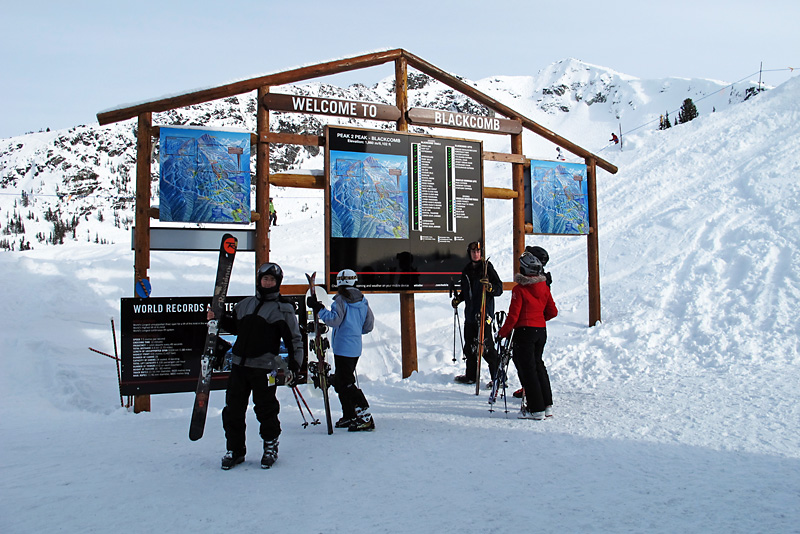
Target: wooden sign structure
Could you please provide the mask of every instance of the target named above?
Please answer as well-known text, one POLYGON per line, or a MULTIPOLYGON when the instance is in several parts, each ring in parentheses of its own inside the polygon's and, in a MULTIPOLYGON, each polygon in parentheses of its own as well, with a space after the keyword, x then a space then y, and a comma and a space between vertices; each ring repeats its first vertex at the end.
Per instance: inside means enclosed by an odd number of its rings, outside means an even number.
MULTIPOLYGON (((149 282, 150 252, 150 217, 158 210, 149 206, 152 140, 158 128, 152 125, 152 114, 256 91, 259 104, 256 119, 256 200, 251 219, 255 222, 256 232, 255 262, 257 266, 269 260, 269 185, 323 189, 325 181, 323 176, 289 173, 270 175, 269 168, 270 143, 283 143, 321 146, 326 142, 321 136, 270 132, 269 109, 395 122, 397 131, 407 132, 409 124, 510 135, 511 153, 484 152, 483 159, 511 164, 512 189, 484 187, 484 198, 508 199, 513 202, 513 254, 517 259, 525 249, 524 196, 524 168, 529 158, 524 157, 522 129, 526 129, 583 159, 587 166, 588 198, 590 232, 587 237, 589 316, 589 327, 601 321, 596 183, 597 166, 613 174, 618 170, 616 166, 546 128, 456 77, 404 49, 390 49, 316 64, 102 112, 97 114, 99 125, 105 125, 134 118, 138 118, 134 259, 135 283, 149 282), (272 94, 270 88, 383 64, 395 62, 395 105, 300 96, 272 94), (446 111, 408 108, 408 70, 409 66, 465 95, 503 118, 476 116, 446 111)), ((403 363, 402 372, 404 379, 417 369, 414 292, 400 292, 400 309, 403 363)), ((135 400, 135 411, 149 410, 149 397, 135 400)), ((283 286, 286 291, 305 292, 305 287, 283 286)))

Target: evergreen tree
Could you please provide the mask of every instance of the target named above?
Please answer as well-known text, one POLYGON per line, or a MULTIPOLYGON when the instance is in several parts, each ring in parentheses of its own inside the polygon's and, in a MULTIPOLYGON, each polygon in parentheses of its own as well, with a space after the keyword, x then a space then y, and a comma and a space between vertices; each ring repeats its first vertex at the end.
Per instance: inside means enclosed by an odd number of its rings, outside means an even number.
POLYGON ((670 121, 668 111, 665 113, 664 129, 667 129, 672 127, 672 125, 670 121))
POLYGON ((690 121, 697 117, 699 114, 696 107, 691 98, 684 99, 684 101, 680 109, 678 119, 678 123, 682 124, 690 121))

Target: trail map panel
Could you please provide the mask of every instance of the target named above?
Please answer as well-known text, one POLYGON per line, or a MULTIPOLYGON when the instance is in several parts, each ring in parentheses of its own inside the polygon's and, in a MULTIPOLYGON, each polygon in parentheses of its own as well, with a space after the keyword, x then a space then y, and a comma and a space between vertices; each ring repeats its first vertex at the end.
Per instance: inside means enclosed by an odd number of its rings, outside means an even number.
POLYGON ((452 280, 457 279, 466 261, 466 243, 483 238, 483 210, 482 143, 475 141, 387 131, 326 127, 326 160, 327 194, 330 204, 327 243, 330 259, 327 279, 330 288, 338 271, 348 267, 359 274, 359 286, 366 291, 445 291, 452 280))
POLYGON ((160 196, 159 217, 161 221, 182 222, 250 223, 250 133, 238 131, 218 131, 190 128, 160 127, 160 196))
POLYGON ((525 222, 533 225, 533 234, 584 235, 589 233, 588 208, 587 168, 585 164, 549 161, 531 160, 530 167, 525 169, 525 222))

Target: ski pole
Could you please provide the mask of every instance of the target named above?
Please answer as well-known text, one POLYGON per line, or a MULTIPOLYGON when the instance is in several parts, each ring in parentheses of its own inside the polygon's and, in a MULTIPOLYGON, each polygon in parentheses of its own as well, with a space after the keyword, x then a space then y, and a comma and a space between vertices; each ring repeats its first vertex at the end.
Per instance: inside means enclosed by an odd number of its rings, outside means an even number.
MULTIPOLYGON (((295 385, 292 389, 297 401, 298 395, 299 397, 308 412, 311 419, 312 419, 311 424, 316 425, 320 424, 319 419, 315 418, 303 396, 299 389, 295 385)), ((302 415, 302 408, 301 413, 302 415)), ((299 401, 298 404, 299 407, 299 401)), ((305 422, 305 416, 304 419, 305 422)))
POLYGON ((116 332, 113 318, 110 319, 111 323, 112 331, 114 346, 114 351, 116 358, 116 363, 118 382, 119 391, 120 397, 121 407, 124 407, 121 383, 120 358, 119 360, 117 349, 116 332))
POLYGON ((309 423, 307 421, 302 408, 298 397, 297 392, 295 387, 291 387, 292 391, 302 418, 303 420, 302 426, 305 428, 307 427, 309 423))

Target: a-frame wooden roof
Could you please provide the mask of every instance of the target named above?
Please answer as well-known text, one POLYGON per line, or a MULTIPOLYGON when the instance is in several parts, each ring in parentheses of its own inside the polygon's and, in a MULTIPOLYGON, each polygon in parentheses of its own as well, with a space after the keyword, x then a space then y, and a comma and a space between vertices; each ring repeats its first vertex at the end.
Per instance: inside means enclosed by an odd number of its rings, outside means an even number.
POLYGON ((518 112, 423 59, 403 49, 394 49, 302 67, 218 86, 102 112, 96 115, 101 126, 133 118, 148 112, 160 112, 228 97, 256 90, 264 86, 279 86, 383 64, 389 62, 404 59, 408 65, 482 104, 497 113, 510 119, 519 120, 525 128, 580 157, 594 159, 596 165, 613 174, 618 170, 616 166, 583 148, 560 136, 518 112))

